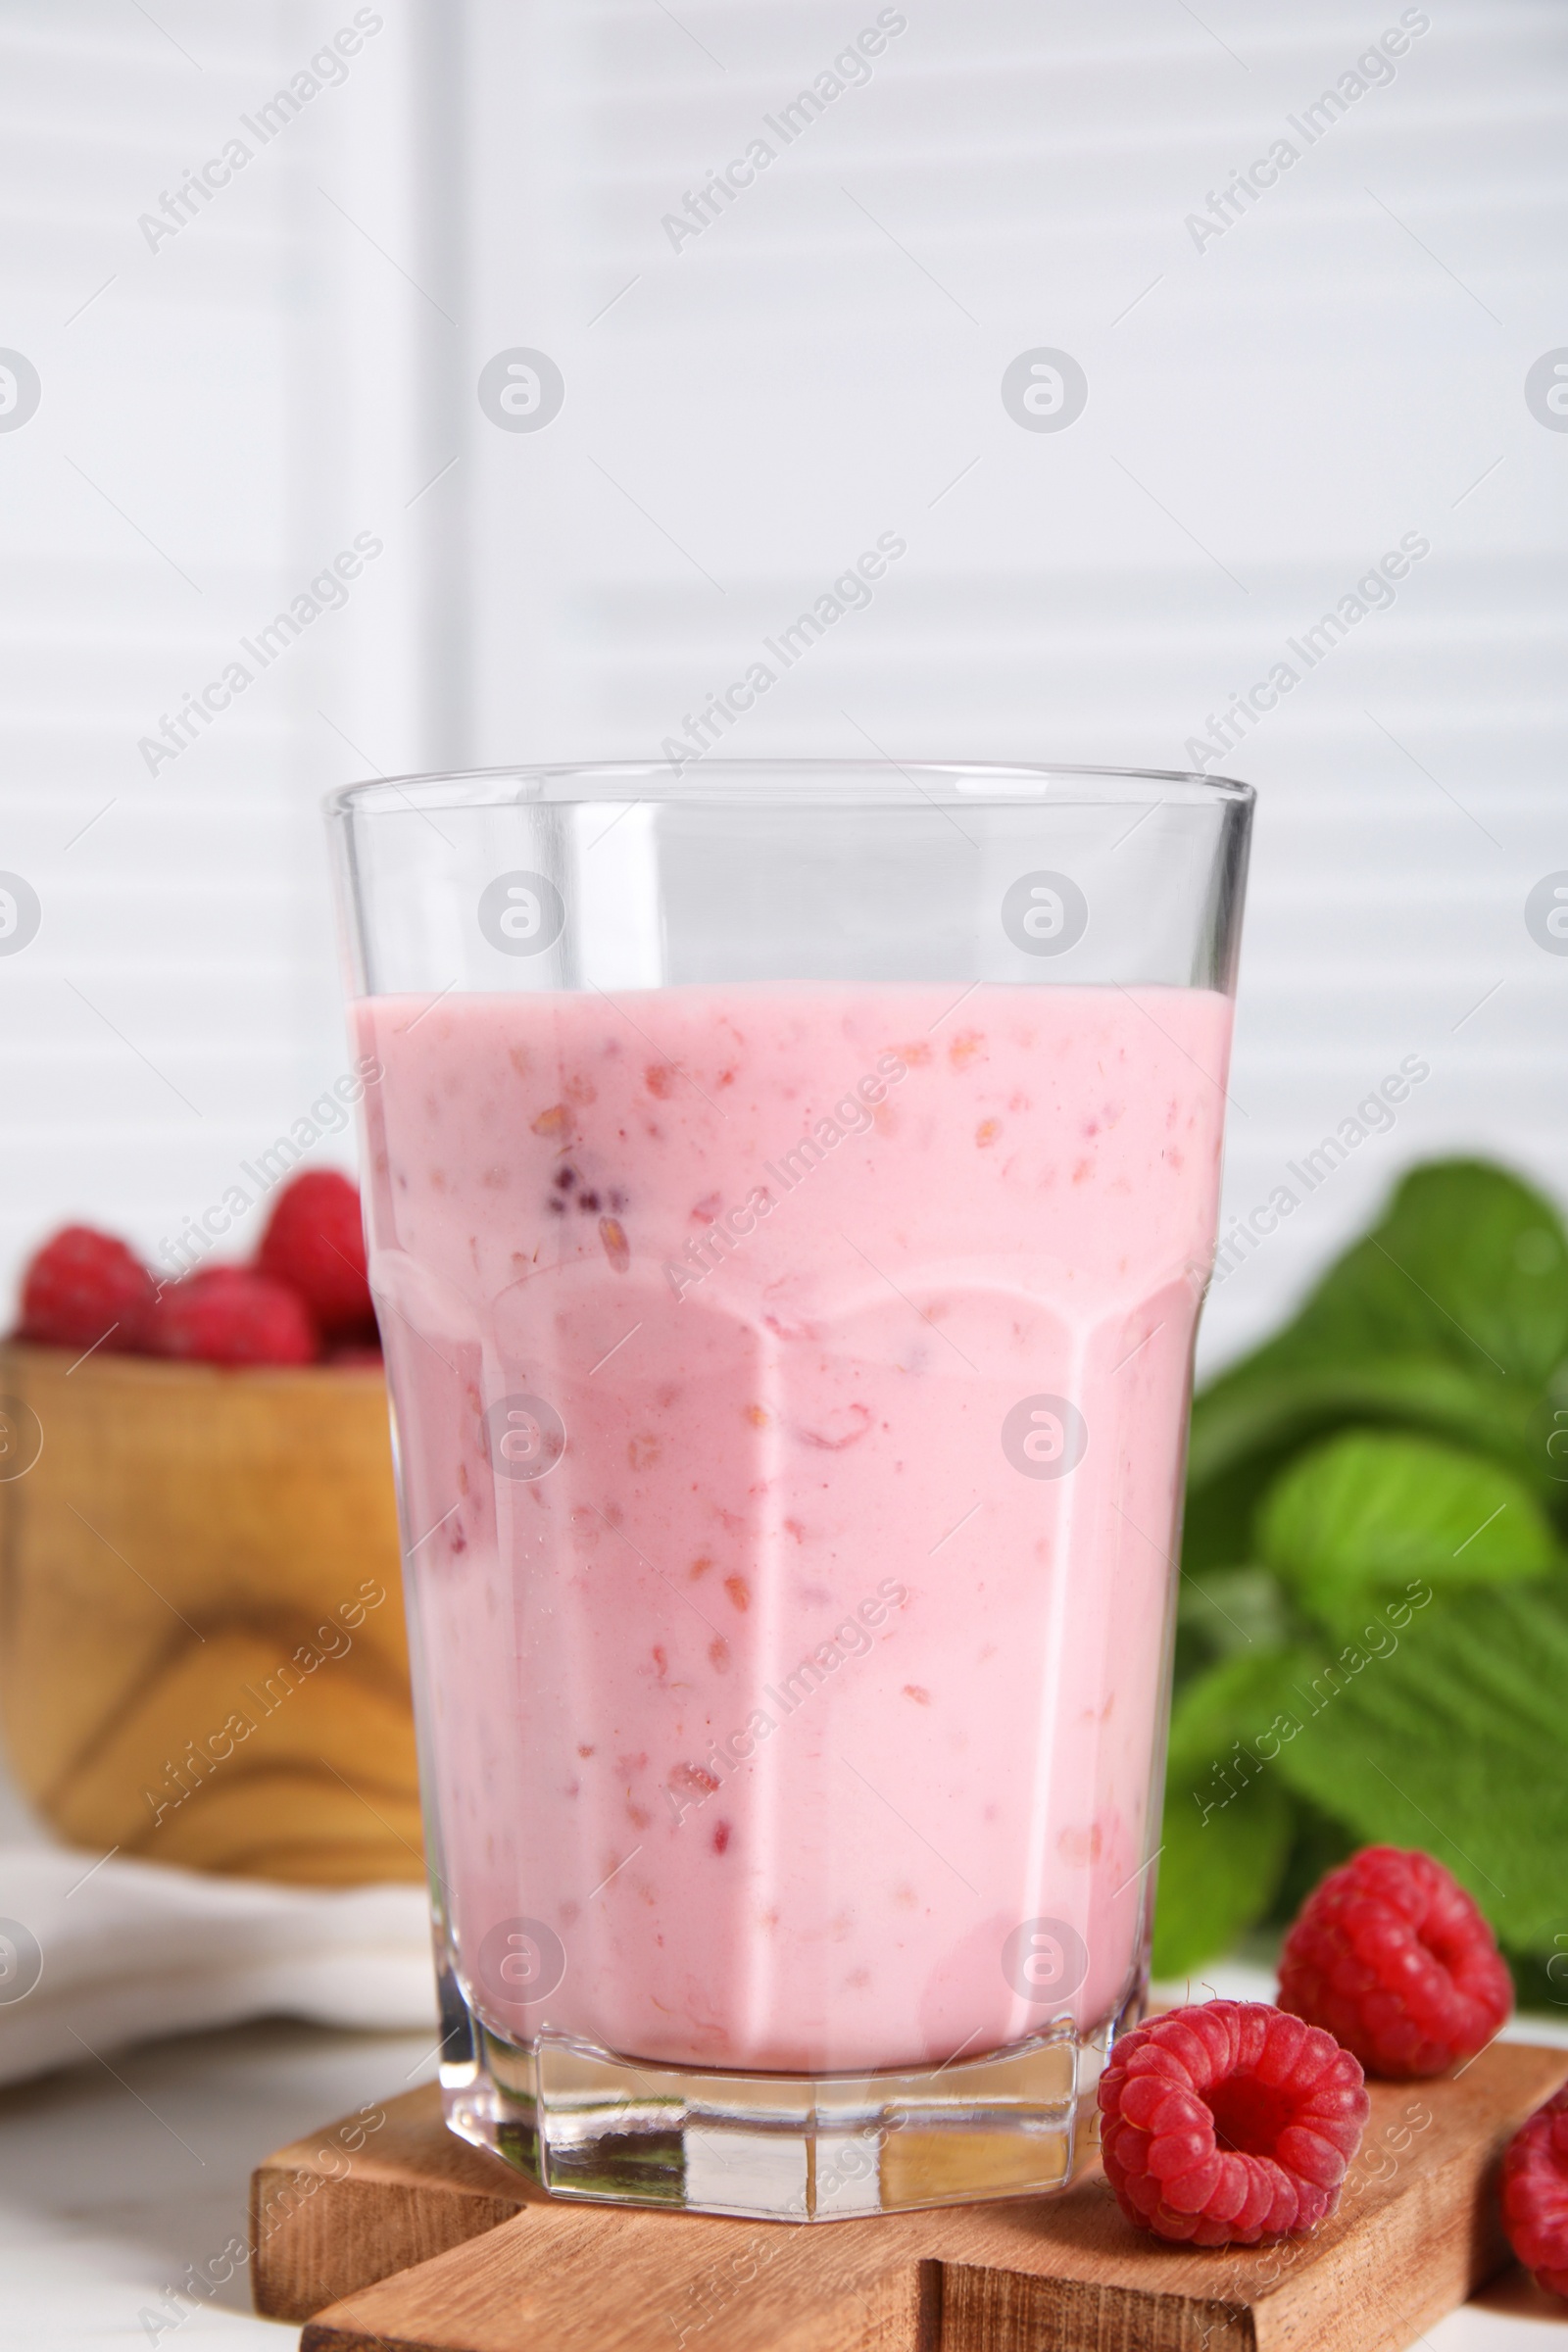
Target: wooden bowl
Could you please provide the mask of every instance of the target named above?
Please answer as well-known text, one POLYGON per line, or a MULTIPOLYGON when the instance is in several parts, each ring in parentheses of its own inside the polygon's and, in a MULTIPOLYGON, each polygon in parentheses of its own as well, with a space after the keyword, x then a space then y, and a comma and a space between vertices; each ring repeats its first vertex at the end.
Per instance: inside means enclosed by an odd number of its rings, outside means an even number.
POLYGON ((101 1354, 76 1362, 69 1352, 9 1343, 0 1348, 0 1716, 15 1779, 58 1836, 83 1849, 323 1886, 424 1876, 385 1385, 379 1369, 233 1370, 101 1354))

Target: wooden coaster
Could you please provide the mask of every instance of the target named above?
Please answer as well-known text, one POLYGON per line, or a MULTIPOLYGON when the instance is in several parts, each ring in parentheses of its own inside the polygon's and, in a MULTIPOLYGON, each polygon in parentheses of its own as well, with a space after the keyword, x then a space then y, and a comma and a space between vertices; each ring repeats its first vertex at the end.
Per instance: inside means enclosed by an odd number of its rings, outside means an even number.
POLYGON ((1513 2130, 1568 2078, 1568 2050, 1495 2043, 1451 2081, 1371 2085, 1372 2117, 1335 2216, 1310 2237, 1253 2249, 1185 2250, 1147 2239, 1124 2222, 1097 2167, 1060 2197, 800 2227, 579 2204, 542 2197, 503 2165, 446 2133, 431 2086, 277 2152, 254 2176, 253 2277, 259 2312, 309 2321, 301 2352, 645 2352, 651 2345, 704 2352, 1012 2352, 1043 2343, 1086 2352, 1397 2352, 1508 2261, 1494 2196, 1496 2161, 1513 2130))

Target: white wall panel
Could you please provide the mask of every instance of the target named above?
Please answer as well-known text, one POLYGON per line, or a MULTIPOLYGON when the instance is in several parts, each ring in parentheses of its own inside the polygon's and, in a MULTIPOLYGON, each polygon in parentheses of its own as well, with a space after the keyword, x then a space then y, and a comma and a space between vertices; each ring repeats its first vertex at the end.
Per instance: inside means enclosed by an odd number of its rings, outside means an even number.
POLYGON ((1568 967, 1526 936, 1522 902, 1538 876, 1567 862, 1564 512, 1568 441, 1526 409, 1526 369, 1568 335, 1568 25, 1540 0, 1405 11, 1405 53, 1310 144, 1288 123, 1401 19, 1400 9, 1128 6, 913 5, 872 71, 785 149, 766 124, 879 11, 720 0, 669 11, 632 0, 478 4, 472 14, 469 378, 502 347, 542 347, 565 374, 563 413, 539 433, 500 432, 467 402, 464 492, 477 651, 472 748, 480 759, 650 754, 881 529, 907 536, 908 557, 732 730, 736 753, 854 751, 1192 765, 1209 718, 1285 659, 1300 682, 1212 765, 1255 780, 1261 797, 1233 1095, 1227 1208, 1244 1214, 1406 1054, 1431 1062, 1393 1133, 1373 1138, 1215 1293, 1206 1320, 1210 1362, 1267 1327, 1409 1157, 1453 1148, 1490 1150, 1568 1190, 1562 1039, 1568 967), (999 397, 1004 368, 1038 346, 1066 349, 1088 373, 1088 408, 1062 432, 1022 431, 999 397), (1408 532, 1430 544, 1396 591, 1310 669, 1287 648, 1408 532), (750 188, 677 250, 661 219, 759 131, 781 150, 750 188), (1221 234, 1196 241, 1187 217, 1283 133, 1299 159, 1221 234))
POLYGON ((149 254, 135 217, 347 21, 346 0, 278 7, 0 6, 0 182, 9 280, 0 343, 30 353, 45 382, 39 415, 0 442, 0 863, 33 876, 48 916, 34 947, 0 963, 0 1041, 9 1143, 0 1246, 9 1256, 66 1212, 124 1225, 148 1247, 317 1093, 342 1054, 314 799, 336 780, 440 762, 649 754, 882 530, 909 543, 882 585, 735 727, 735 752, 891 753, 1189 764, 1188 743, 1406 532, 1431 552, 1218 765, 1261 787, 1233 1096, 1227 1208, 1244 1213, 1404 1054, 1431 1062, 1393 1133, 1374 1138, 1216 1293, 1206 1322, 1210 1361, 1268 1325, 1409 1157, 1444 1149, 1491 1150, 1568 1191, 1562 1039, 1568 967, 1525 933, 1526 892, 1568 859, 1563 661, 1568 440, 1526 407, 1526 370, 1568 338, 1568 24, 1554 0, 1434 6, 1396 68, 1309 146, 1287 122, 1401 19, 1401 8, 1134 0, 1112 7, 912 0, 865 84, 846 90, 704 231, 674 250, 662 220, 879 16, 869 0, 471 0, 393 6, 352 66, 179 237, 149 254), (147 776, 136 739, 359 530, 385 542, 354 592, 176 763, 147 776), (474 392, 484 363, 513 346, 543 348, 564 371, 565 405, 542 432, 497 430, 474 392), (1036 346, 1066 349, 1088 374, 1088 408, 1062 432, 1022 431, 999 396, 1004 368, 1036 346), (1304 150, 1275 187, 1199 251, 1186 220, 1283 131, 1304 150))
MULTIPOLYGON (((418 203, 407 176, 416 31, 389 8, 344 68, 264 142, 258 111, 354 20, 354 5, 132 8, 112 0, 0 8, 0 205, 6 259, 0 343, 28 357, 42 381, 38 412, 0 445, 0 866, 24 874, 43 903, 40 933, 22 955, 0 957, 0 1086, 6 1140, 0 1229, 4 1278, 49 1226, 79 1215, 126 1233, 148 1252, 233 1183, 238 1165, 302 1112, 346 1062, 316 801, 331 782, 425 756, 416 634, 424 563, 404 501, 419 484, 414 342, 404 322, 419 297, 375 247, 410 242, 418 203), (267 668, 243 647, 361 531, 381 538, 384 553, 267 668), (143 754, 141 742, 237 658, 254 679, 175 759, 143 754), (172 234, 142 225, 185 176, 239 137, 251 158, 172 234)), ((352 1157, 342 1138, 322 1157, 352 1157)))

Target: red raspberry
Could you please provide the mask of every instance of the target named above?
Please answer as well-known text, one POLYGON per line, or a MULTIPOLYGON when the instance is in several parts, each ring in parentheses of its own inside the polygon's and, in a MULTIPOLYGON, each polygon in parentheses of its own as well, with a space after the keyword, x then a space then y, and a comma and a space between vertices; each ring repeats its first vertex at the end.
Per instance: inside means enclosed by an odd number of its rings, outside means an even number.
POLYGON ((147 1270, 122 1241, 78 1224, 60 1230, 37 1251, 27 1267, 24 1281, 19 1338, 33 1343, 84 1350, 99 1343, 113 1352, 138 1348, 155 1292, 147 1270))
POLYGON ((1497 2033, 1512 2010, 1512 1982, 1490 1928, 1472 1899, 1446 1868, 1423 1851, 1375 1846, 1363 1849, 1325 1877, 1301 1909, 1285 1942, 1280 1967, 1279 2006, 1328 2031, 1374 2075, 1400 2080, 1434 2075, 1481 2050, 1497 2033))
POLYGON ((313 1170, 295 1176, 279 1195, 259 1247, 256 1263, 261 1271, 292 1286, 308 1303, 318 1327, 327 1338, 364 1333, 373 1326, 373 1306, 367 1277, 367 1262, 359 1191, 349 1179, 334 1170, 313 1170))
POLYGON ((1214 2000, 1158 2017, 1119 2040, 1099 2086, 1103 2166, 1122 2211, 1134 2225, 1166 2239, 1211 2246, 1305 2231, 1332 2211, 1370 2109, 1360 2065, 1329 2035, 1266 2004, 1214 2000))
POLYGON ((1546 2289, 1568 2298, 1568 2088, 1562 2089, 1537 2112, 1511 2140, 1503 2161, 1501 2190, 1504 2227, 1514 2252, 1546 2289))
POLYGON ((166 1290, 151 1320, 151 1348, 158 1355, 223 1365, 298 1365, 316 1361, 319 1344, 307 1307, 292 1288, 247 1268, 225 1265, 203 1269, 166 1290))

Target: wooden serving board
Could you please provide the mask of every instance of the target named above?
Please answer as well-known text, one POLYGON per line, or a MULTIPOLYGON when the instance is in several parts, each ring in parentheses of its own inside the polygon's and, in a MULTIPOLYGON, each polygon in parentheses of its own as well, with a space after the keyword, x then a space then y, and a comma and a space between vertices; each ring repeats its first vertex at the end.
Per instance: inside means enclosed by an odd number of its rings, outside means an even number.
POLYGON ((798 2227, 565 2202, 541 2196, 505 2166, 448 2134, 430 2086, 270 2156, 252 2184, 256 2307, 267 2316, 307 2321, 301 2352, 1397 2352, 1508 2261, 1495 2210, 1494 2176, 1503 2145, 1522 2120, 1568 2079, 1568 2050, 1497 2043, 1449 2081, 1371 2085, 1372 2117, 1335 2216, 1305 2240, 1196 2252, 1157 2244, 1125 2223, 1097 2166, 1062 2196, 798 2227))

